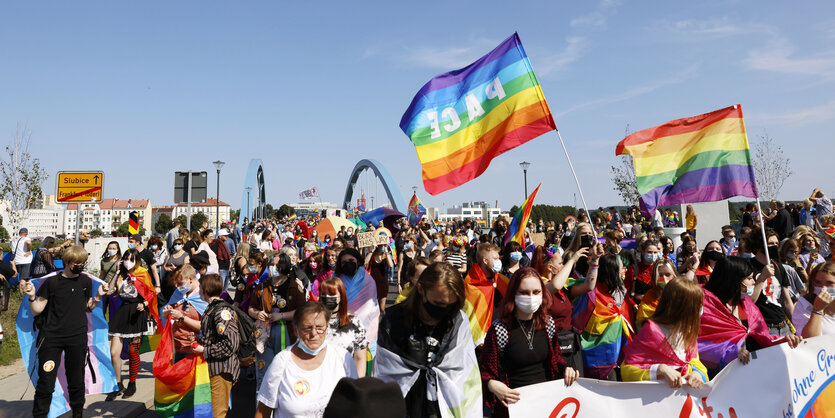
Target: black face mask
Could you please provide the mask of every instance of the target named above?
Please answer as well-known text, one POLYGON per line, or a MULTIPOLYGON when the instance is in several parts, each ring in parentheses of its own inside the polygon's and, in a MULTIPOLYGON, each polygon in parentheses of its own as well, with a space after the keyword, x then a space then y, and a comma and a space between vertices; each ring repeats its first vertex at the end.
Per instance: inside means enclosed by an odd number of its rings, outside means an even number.
POLYGON ((708 251, 706 252, 705 253, 705 257, 710 261, 718 261, 724 258, 725 256, 722 252, 718 251, 708 251))
POLYGON ((771 260, 777 260, 779 256, 778 253, 778 248, 777 244, 772 246, 768 246, 767 248, 768 254, 771 260))
POLYGON ((437 320, 442 319, 452 314, 455 310, 455 305, 442 306, 438 306, 427 301, 423 303, 424 308, 429 316, 437 320))
POLYGON ((320 299, 321 303, 330 311, 334 311, 338 306, 339 304, 337 300, 336 296, 321 296, 320 299))
POLYGON ((350 277, 352 277, 356 274, 358 267, 356 262, 352 261, 347 261, 349 262, 343 262, 342 265, 342 272, 346 275, 350 277))
POLYGON ((70 270, 71 273, 76 274, 80 274, 82 273, 84 269, 84 265, 80 264, 76 264, 78 265, 74 265, 70 270))

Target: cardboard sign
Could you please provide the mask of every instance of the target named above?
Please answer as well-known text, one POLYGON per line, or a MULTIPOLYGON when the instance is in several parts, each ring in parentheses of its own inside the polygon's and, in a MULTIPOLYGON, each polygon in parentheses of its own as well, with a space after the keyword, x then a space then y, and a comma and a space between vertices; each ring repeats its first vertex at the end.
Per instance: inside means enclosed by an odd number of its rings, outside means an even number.
POLYGON ((390 241, 390 238, 386 235, 381 234, 379 235, 375 235, 375 241, 376 245, 389 245, 390 241))
POLYGON ((357 236, 358 246, 360 248, 372 247, 376 245, 376 237, 377 235, 373 232, 363 232, 365 233, 360 233, 355 236, 357 236))
POLYGON ((545 243, 545 233, 530 233, 530 238, 532 242, 538 246, 543 246, 545 243))

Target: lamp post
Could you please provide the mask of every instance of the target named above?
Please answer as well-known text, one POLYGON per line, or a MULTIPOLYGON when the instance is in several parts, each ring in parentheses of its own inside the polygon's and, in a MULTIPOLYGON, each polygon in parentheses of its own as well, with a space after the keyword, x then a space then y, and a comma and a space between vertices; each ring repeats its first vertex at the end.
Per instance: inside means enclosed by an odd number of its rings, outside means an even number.
POLYGON ((526 161, 524 161, 520 163, 520 167, 523 169, 524 177, 524 186, 525 198, 526 200, 528 195, 527 186, 527 170, 530 166, 532 164, 526 161))
POLYGON ((250 195, 252 188, 253 187, 246 187, 245 189, 247 193, 247 203, 246 207, 247 209, 245 218, 246 217, 247 218, 250 216, 252 216, 251 211, 251 200, 250 195))
POLYGON ((219 230, 219 222, 220 218, 219 213, 219 196, 220 174, 221 169, 225 164, 225 162, 218 160, 213 162, 213 166, 214 165, 217 171, 217 184, 216 207, 216 227, 215 229, 216 237, 219 230))

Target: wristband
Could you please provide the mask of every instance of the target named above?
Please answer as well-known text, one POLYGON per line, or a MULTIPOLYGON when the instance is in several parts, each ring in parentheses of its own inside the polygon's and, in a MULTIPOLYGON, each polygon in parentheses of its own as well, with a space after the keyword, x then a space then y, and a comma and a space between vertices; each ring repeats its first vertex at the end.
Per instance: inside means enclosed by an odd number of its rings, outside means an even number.
POLYGON ((28 298, 30 302, 30 303, 35 301, 37 299, 35 298, 28 298))
POLYGON ((823 311, 817 310, 812 310, 811 312, 812 314, 816 314, 821 316, 825 316, 824 315, 823 311))

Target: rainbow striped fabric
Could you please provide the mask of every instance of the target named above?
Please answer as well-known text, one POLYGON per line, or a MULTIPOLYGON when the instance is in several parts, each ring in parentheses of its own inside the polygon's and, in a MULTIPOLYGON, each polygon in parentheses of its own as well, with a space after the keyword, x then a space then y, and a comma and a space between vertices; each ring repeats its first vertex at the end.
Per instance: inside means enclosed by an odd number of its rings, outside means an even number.
POLYGON ((624 346, 631 342, 634 332, 631 326, 632 319, 631 314, 632 306, 631 299, 627 298, 621 305, 617 304, 612 296, 598 288, 580 296, 573 304, 572 322, 575 328, 582 331, 581 335, 582 355, 584 366, 584 377, 605 379, 617 364, 624 346))
POLYGON ((525 240, 525 227, 527 224, 531 214, 533 203, 541 186, 541 182, 537 187, 525 200, 514 215, 505 237, 504 244, 506 245, 512 241, 518 242, 524 249, 526 247, 525 240))
POLYGON ((416 226, 424 216, 426 212, 426 208, 422 204, 416 194, 414 193, 408 205, 408 211, 407 218, 411 226, 416 226))
POLYGON ((211 392, 209 371, 208 366, 201 354, 194 353, 176 363, 172 364, 173 352, 173 340, 171 322, 167 321, 153 361, 153 372, 155 379, 154 405, 156 414, 161 417, 191 418, 206 417, 212 417, 211 392))
POLYGON ((435 195, 456 187, 481 175, 487 168, 493 158, 556 128, 554 120, 518 35, 514 33, 491 52, 464 68, 436 76, 421 88, 402 117, 400 126, 414 145, 423 169, 423 179, 426 192, 435 195))
POLYGON ((634 160, 635 170, 642 212, 651 216, 659 206, 674 204, 718 201, 736 196, 742 196, 754 198, 758 196, 741 106, 736 105, 705 114, 672 121, 631 134, 622 140, 616 148, 616 155, 631 155, 634 160))

